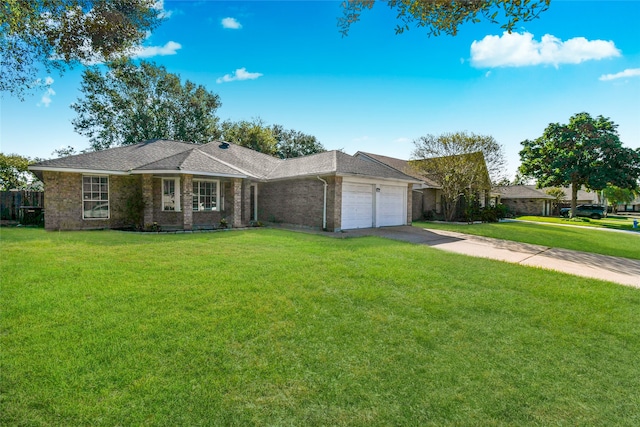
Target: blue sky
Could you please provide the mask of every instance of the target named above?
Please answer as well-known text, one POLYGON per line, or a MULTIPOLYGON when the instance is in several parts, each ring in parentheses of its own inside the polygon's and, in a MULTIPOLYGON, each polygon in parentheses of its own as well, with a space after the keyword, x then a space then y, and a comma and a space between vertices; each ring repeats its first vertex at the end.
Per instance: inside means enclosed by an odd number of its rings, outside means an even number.
MULTIPOLYGON (((408 159, 414 147, 412 141, 422 135, 461 131, 493 136, 505 149, 508 165, 507 175, 512 177, 519 164, 520 141, 539 137, 550 122, 566 123, 573 114, 585 111, 594 116, 602 115, 616 122, 624 146, 635 148, 640 146, 640 1, 552 1, 549 10, 536 20, 522 24, 509 36, 497 25, 486 23, 464 25, 457 36, 426 37, 426 32, 415 27, 400 35, 395 35, 395 13, 381 2, 362 15, 361 21, 352 25, 348 38, 340 36, 336 19, 341 16, 340 1, 307 1, 166 1, 158 3, 167 17, 134 54, 155 63, 220 95, 222 105, 217 114, 223 120, 249 120, 259 117, 269 124, 277 124, 317 136, 327 149, 341 149, 352 155, 359 150, 408 159)), ((42 74, 41 79, 52 83, 23 102, 5 95, 1 101, 0 142, 2 152, 45 158, 51 158, 53 150, 70 145, 80 150, 88 147, 88 140, 74 132, 71 121, 76 115, 68 106, 80 96, 81 67, 62 74, 42 74)))

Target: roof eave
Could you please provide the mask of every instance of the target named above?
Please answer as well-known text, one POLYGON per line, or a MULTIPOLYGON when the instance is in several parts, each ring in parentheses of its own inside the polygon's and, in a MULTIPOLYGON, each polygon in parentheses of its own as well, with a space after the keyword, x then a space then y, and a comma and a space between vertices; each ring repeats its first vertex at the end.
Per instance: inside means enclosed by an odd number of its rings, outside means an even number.
POLYGON ((129 175, 129 171, 113 170, 107 170, 83 168, 69 168, 59 167, 37 166, 30 166, 27 168, 31 171, 45 171, 56 172, 77 173, 109 175, 129 175))

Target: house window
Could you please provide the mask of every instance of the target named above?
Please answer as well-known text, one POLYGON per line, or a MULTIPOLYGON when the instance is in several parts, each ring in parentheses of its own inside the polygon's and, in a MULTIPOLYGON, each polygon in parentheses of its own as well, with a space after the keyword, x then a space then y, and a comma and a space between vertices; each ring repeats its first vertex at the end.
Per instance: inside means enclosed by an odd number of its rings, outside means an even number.
POLYGON ((83 178, 83 219, 109 219, 109 199, 108 176, 97 176, 85 175, 83 178))
POLYGON ((218 210, 218 181, 193 180, 193 211, 214 211, 218 210))
POLYGON ((162 211, 180 211, 180 189, 179 191, 180 182, 179 178, 162 178, 162 211))

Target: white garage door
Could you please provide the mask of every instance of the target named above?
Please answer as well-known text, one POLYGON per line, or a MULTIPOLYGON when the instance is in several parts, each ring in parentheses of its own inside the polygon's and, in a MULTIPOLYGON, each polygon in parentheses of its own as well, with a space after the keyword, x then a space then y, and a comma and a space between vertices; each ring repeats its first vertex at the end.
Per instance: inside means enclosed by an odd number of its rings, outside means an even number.
POLYGON ((407 194, 407 188, 395 186, 381 185, 380 190, 377 194, 377 217, 376 226, 393 226, 406 224, 407 218, 406 210, 407 206, 406 200, 407 194))
POLYGON ((373 197, 374 186, 371 184, 366 184, 344 183, 342 189, 342 220, 341 229, 369 228, 373 226, 373 214, 374 210, 373 197))

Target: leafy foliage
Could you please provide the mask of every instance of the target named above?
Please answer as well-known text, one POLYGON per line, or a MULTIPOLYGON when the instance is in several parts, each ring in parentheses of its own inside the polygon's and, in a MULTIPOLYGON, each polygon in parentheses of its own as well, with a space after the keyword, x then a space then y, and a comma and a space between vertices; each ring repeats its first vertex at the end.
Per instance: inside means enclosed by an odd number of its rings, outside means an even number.
POLYGON ((72 122, 76 132, 88 137, 92 149, 100 150, 119 145, 128 145, 151 139, 171 139, 202 143, 209 142, 219 137, 218 119, 215 113, 221 104, 218 95, 210 92, 203 86, 187 81, 182 84, 178 75, 167 72, 163 66, 158 66, 151 62, 141 61, 138 67, 129 60, 121 60, 110 63, 108 70, 103 74, 97 66, 84 71, 81 91, 84 96, 71 106, 79 115, 72 122))
MULTIPOLYGON (((495 24, 502 23, 501 27, 510 33, 521 22, 526 22, 538 18, 540 14, 548 9, 551 0, 522 0, 518 1, 508 0, 378 0, 385 3, 397 13, 398 23, 395 30, 397 35, 409 29, 411 25, 420 28, 426 28, 428 36, 437 36, 442 33, 454 36, 458 33, 458 27, 468 22, 477 23, 484 19, 495 24)), ((372 8, 376 2, 375 0, 344 0, 342 4, 343 8, 343 16, 338 19, 338 27, 343 36, 347 36, 351 25, 359 20, 363 11, 372 8)))
POLYGON ((565 201, 566 196, 565 192, 562 188, 558 187, 553 187, 546 190, 546 194, 554 198, 553 201, 554 211, 559 214, 560 205, 565 201))
POLYGON ((610 185, 615 185, 623 188, 636 189, 640 175, 640 152, 623 147, 616 130, 617 125, 607 118, 598 115, 595 119, 585 112, 572 116, 567 125, 555 123, 550 124, 545 130, 542 136, 532 141, 526 140, 522 142, 520 174, 535 178, 539 187, 572 185, 572 217, 575 213, 578 188, 582 186, 594 190, 600 190, 610 185))
POLYGON ((233 122, 228 120, 222 123, 221 130, 223 140, 247 147, 260 152, 284 159, 303 156, 326 151, 323 145, 318 141, 316 137, 302 132, 291 129, 284 129, 283 126, 276 124, 268 127, 261 118, 256 118, 251 121, 243 121, 233 122))
POLYGON ((20 97, 37 83, 36 76, 42 65, 47 72, 55 69, 61 72, 67 67, 79 63, 94 63, 98 61, 112 60, 125 54, 144 39, 147 33, 157 27, 161 21, 160 12, 155 6, 157 0, 49 0, 45 1, 7 0, 0 9, 0 66, 3 71, 0 75, 0 90, 20 97))
POLYGON ((316 137, 302 132, 291 129, 287 130, 280 125, 275 124, 271 128, 272 132, 277 141, 277 156, 283 159, 304 156, 326 151, 323 145, 318 141, 316 137))
POLYGON ((632 202, 638 194, 637 192, 626 188, 621 188, 613 185, 606 187, 603 191, 605 196, 609 203, 617 213, 617 208, 619 204, 624 204, 632 202))
POLYGON ((444 208, 446 220, 453 220, 456 214, 456 207, 463 194, 469 200, 475 192, 488 191, 491 187, 491 170, 496 175, 504 166, 505 162, 502 148, 493 137, 463 132, 447 133, 437 136, 431 134, 421 137, 413 142, 415 146, 412 156, 415 160, 411 162, 412 167, 420 174, 434 180, 441 185, 442 194, 444 199, 444 208))
POLYGON ((277 154, 277 141, 271 130, 261 119, 257 118, 250 122, 245 120, 234 122, 228 120, 222 123, 222 139, 257 151, 266 154, 274 156, 277 154))
POLYGON ((28 167, 33 161, 27 157, 22 156, 15 154, 6 154, 0 153, 0 190, 5 191, 12 189, 25 189, 32 188, 34 182, 38 188, 39 181, 35 177, 28 169, 28 167))

